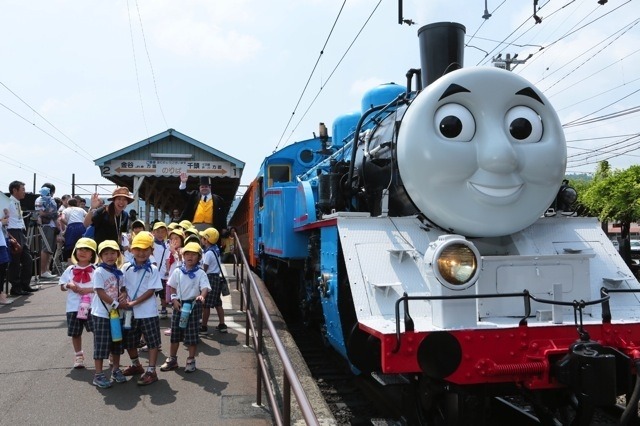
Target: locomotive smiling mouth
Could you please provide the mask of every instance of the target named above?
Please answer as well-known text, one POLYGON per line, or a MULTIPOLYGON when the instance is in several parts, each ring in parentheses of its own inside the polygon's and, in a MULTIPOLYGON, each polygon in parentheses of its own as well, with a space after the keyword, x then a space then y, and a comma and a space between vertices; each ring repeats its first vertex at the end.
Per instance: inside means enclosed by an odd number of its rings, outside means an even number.
POLYGON ((519 185, 510 187, 503 188, 491 187, 482 185, 475 183, 470 182, 471 187, 479 192, 484 195, 497 198, 501 198, 510 197, 516 195, 521 189, 523 185, 519 185))

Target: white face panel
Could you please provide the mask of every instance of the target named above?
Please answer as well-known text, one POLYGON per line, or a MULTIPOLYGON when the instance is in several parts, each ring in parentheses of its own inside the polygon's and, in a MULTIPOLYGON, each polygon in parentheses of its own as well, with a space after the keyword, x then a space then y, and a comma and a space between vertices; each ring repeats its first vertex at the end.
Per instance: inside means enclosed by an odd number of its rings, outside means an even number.
POLYGON ((547 99, 528 81, 510 72, 494 68, 466 68, 446 74, 420 93, 405 114, 398 136, 398 166, 403 182, 411 199, 427 217, 441 227, 466 236, 500 236, 516 232, 532 224, 553 202, 565 173, 566 161, 566 143, 559 119, 547 99))

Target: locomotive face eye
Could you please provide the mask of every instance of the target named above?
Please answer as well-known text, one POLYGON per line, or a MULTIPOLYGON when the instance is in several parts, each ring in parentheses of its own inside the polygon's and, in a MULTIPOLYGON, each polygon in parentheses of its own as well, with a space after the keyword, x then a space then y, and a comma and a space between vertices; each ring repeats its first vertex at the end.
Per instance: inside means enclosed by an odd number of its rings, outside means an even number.
POLYGON ((468 142, 472 139, 475 133, 475 121, 470 111, 460 104, 450 103, 442 106, 435 112, 434 123, 435 127, 441 136, 452 141, 468 142))
POLYGON ((512 108, 506 113, 505 120, 505 125, 510 137, 521 143, 533 143, 538 142, 542 139, 543 131, 543 126, 540 116, 531 108, 523 106, 518 106, 513 108, 512 108))

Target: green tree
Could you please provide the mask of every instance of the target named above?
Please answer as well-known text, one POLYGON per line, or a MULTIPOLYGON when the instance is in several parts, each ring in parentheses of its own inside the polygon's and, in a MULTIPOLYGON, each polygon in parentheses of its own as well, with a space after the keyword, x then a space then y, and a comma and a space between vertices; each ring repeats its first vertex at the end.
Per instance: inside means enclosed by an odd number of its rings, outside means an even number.
POLYGON ((606 167, 599 168, 591 185, 581 196, 581 202, 595 215, 603 222, 615 220, 621 223, 621 237, 622 241, 621 254, 627 263, 631 265, 629 241, 630 226, 632 222, 637 222, 640 218, 640 166, 635 165, 623 170, 610 170, 606 167))

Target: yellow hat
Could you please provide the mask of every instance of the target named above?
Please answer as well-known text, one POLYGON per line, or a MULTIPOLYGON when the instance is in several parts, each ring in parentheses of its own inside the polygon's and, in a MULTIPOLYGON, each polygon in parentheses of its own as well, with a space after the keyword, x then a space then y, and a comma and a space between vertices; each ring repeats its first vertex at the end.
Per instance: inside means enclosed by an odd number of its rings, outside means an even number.
POLYGON ((185 233, 185 235, 190 234, 194 235, 199 236, 199 231, 194 227, 190 227, 184 231, 185 233))
POLYGON ((117 242, 113 240, 105 240, 98 245, 97 253, 100 254, 104 249, 109 248, 110 248, 118 252, 120 252, 120 248, 117 242))
POLYGON ((154 236, 150 232, 146 231, 140 231, 133 239, 131 246, 131 249, 138 248, 143 249, 147 249, 153 247, 154 241, 154 236))
POLYGON ((172 229, 169 234, 169 237, 174 234, 179 236, 184 242, 185 236, 185 235, 183 231, 181 229, 177 228, 178 229, 172 229))
POLYGON ((82 238, 81 238, 77 241, 72 253, 71 257, 72 263, 77 264, 77 259, 75 255, 76 254, 76 250, 82 248, 86 248, 91 250, 95 253, 96 253, 97 247, 96 243, 93 239, 84 237, 82 238))
POLYGON ((182 250, 183 253, 187 252, 191 252, 196 253, 200 255, 202 254, 202 249, 200 245, 194 242, 192 242, 185 245, 185 246, 182 250))
POLYGON ((187 220, 182 220, 184 221, 179 222, 179 226, 185 230, 190 228, 193 226, 191 222, 187 220))
POLYGON ((176 222, 172 222, 166 226, 170 230, 172 230, 179 226, 176 222))
POLYGON ((160 221, 159 221, 155 223, 153 227, 153 230, 156 230, 160 228, 164 228, 168 229, 166 224, 164 222, 160 221))
POLYGON ((98 245, 98 249, 97 252, 99 256, 102 252, 102 251, 108 248, 114 250, 117 254, 116 264, 119 268, 122 265, 124 258, 117 242, 113 240, 105 240, 98 245))
POLYGON ((219 238, 219 234, 218 230, 212 227, 210 227, 199 233, 200 236, 205 238, 210 244, 216 244, 219 238))

